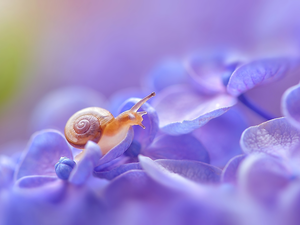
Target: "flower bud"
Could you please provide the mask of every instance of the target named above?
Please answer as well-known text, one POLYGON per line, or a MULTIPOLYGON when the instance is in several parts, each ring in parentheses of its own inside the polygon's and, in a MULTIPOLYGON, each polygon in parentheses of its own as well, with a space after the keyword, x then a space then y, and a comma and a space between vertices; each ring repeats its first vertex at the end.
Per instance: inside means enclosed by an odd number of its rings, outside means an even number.
POLYGON ((68 180, 69 176, 73 169, 76 164, 74 161, 66 157, 61 157, 58 163, 55 164, 55 171, 58 177, 63 180, 68 180))

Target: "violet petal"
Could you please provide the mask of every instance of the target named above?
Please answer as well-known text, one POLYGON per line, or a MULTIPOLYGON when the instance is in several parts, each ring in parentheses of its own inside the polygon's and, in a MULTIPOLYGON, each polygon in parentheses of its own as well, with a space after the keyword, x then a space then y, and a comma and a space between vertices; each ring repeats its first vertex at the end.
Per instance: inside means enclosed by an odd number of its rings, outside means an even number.
POLYGON ((243 161, 246 156, 246 155, 242 154, 244 155, 239 155, 232 158, 227 164, 224 169, 223 169, 221 178, 222 182, 236 184, 237 180, 237 171, 241 162, 243 161))
POLYGON ((153 101, 153 105, 157 112, 159 117, 159 125, 162 131, 172 135, 176 135, 185 134, 190 132, 202 126, 212 119, 217 117, 229 110, 232 106, 236 104, 237 100, 233 97, 226 94, 222 94, 214 96, 202 96, 197 93, 193 91, 187 86, 174 86, 169 88, 158 94, 158 95, 153 101))
POLYGON ((50 182, 58 181, 58 178, 55 176, 51 176, 37 175, 33 175, 31 176, 27 176, 22 178, 17 181, 15 185, 21 188, 36 188, 44 185, 50 182))
POLYGON ((300 129, 300 84, 298 84, 288 89, 284 94, 282 100, 282 110, 283 114, 291 124, 295 126, 299 129, 300 129))
POLYGON ((35 175, 43 175, 56 176, 55 169, 55 165, 61 157, 65 157, 73 159, 72 153, 68 143, 62 134, 54 130, 43 130, 45 131, 38 132, 33 135, 30 140, 26 151, 23 159, 16 173, 15 178, 19 179, 24 176, 35 175))
POLYGON ((201 141, 205 148, 208 152, 210 159, 210 164, 218 167, 223 168, 230 159, 235 156, 242 153, 240 145, 240 137, 242 133, 248 126, 247 122, 240 111, 239 111, 234 107, 224 114, 219 117, 212 120, 203 126, 193 132, 193 134, 197 139, 201 141))
POLYGON ((300 131, 295 128, 284 118, 277 118, 263 123, 259 125, 250 127, 244 131, 241 137, 241 141, 240 141, 242 149, 245 153, 262 152, 277 156, 284 157, 288 157, 290 154, 292 149, 300 143, 300 131))
POLYGON ((76 185, 80 185, 84 183, 93 173, 95 167, 98 161, 101 156, 101 151, 99 146, 95 143, 89 140, 85 146, 85 149, 83 153, 83 155, 81 159, 74 168, 71 173, 69 179, 70 182, 76 185))
POLYGON ((256 154, 250 155, 241 163, 240 168, 238 174, 238 184, 241 189, 251 196, 252 196, 257 200, 271 207, 275 206, 278 197, 281 191, 289 184, 291 176, 288 169, 286 167, 280 160, 272 156, 266 154, 260 153, 262 154, 256 154))
POLYGON ((166 169, 158 163, 147 157, 140 155, 139 154, 139 158, 140 164, 147 174, 153 179, 157 182, 164 186, 169 188, 172 190, 190 194, 200 194, 200 195, 205 193, 205 188, 190 180, 178 174, 174 173, 173 173, 166 169))
POLYGON ((222 170, 218 168, 205 163, 195 161, 183 160, 182 160, 157 159, 159 160, 155 160, 155 161, 169 171, 180 175, 193 181, 200 183, 216 183, 220 182, 221 171, 222 170))
MULTIPOLYGON (((146 103, 144 103, 140 108, 138 111, 145 111, 148 113, 145 115, 143 115, 143 119, 142 124, 147 128, 143 129, 142 127, 138 126, 133 126, 134 134, 134 140, 138 141, 141 145, 143 149, 144 148, 148 146, 153 140, 158 130, 158 118, 157 114, 155 110, 150 104, 146 103)), ((130 109, 141 99, 137 98, 131 98, 126 101, 123 104, 120 109, 120 113, 130 109)))
POLYGON ((177 84, 181 84, 187 81, 187 72, 185 67, 181 61, 182 60, 174 59, 165 59, 165 60, 161 62, 152 69, 148 75, 145 82, 148 87, 157 92, 161 91, 169 86, 175 85, 177 84))
POLYGON ((148 201, 157 203, 159 205, 164 203, 170 196, 174 197, 173 193, 168 189, 167 189, 151 179, 144 171, 140 170, 130 170, 119 176, 111 181, 104 191, 104 197, 108 205, 117 205, 122 204, 125 200, 128 204, 128 199, 131 203, 133 200, 137 200, 141 202, 146 202, 148 201))
POLYGON ((267 59, 256 60, 249 63, 243 65, 235 70, 232 75, 229 81, 227 88, 227 92, 234 96, 237 96, 259 85, 260 85, 275 81, 284 76, 287 72, 290 66, 290 60, 287 58, 265 58, 267 59))
POLYGON ((150 145, 147 149, 143 149, 141 153, 146 156, 148 156, 153 159, 167 159, 192 160, 204 162, 209 164, 209 156, 206 150, 203 146, 200 141, 190 134, 187 134, 178 136, 174 136, 163 134, 155 139, 151 146, 150 145))
POLYGON ((11 157, 8 157, 4 155, 1 155, 0 158, 0 190, 2 187, 6 187, 12 184, 14 175, 15 169, 17 165, 11 157))
POLYGON ((140 167, 139 163, 127 163, 129 164, 124 164, 117 167, 113 169, 106 171, 96 171, 94 172, 95 176, 109 180, 111 180, 120 175, 130 170, 137 170, 141 169, 141 165, 140 167))
POLYGON ((226 72, 226 67, 223 56, 218 54, 209 55, 209 56, 201 54, 193 55, 186 59, 185 64, 188 74, 197 88, 201 93, 213 95, 219 93, 226 92, 226 88, 223 83, 222 79, 222 75, 226 72))
POLYGON ((299 180, 295 180, 297 181, 292 182, 282 195, 280 205, 280 209, 281 215, 285 216, 283 218, 284 224, 294 225, 298 225, 300 218, 299 210, 300 204, 300 184, 299 180))
POLYGON ((134 135, 133 129, 131 126, 131 129, 130 127, 126 136, 123 140, 123 141, 113 148, 106 154, 102 157, 100 158, 97 164, 97 166, 104 164, 110 161, 115 159, 120 156, 127 150, 131 143, 133 139, 134 135))
POLYGON ((130 159, 130 158, 126 156, 124 154, 122 155, 121 156, 114 159, 106 163, 98 165, 98 166, 93 169, 98 172, 101 171, 105 171, 113 169, 119 166, 120 165, 127 163, 130 159))
POLYGON ((45 176, 36 175, 32 176, 29 176, 23 177, 16 182, 14 189, 15 193, 28 197, 32 200, 33 199, 44 202, 46 201, 49 202, 57 202, 61 201, 64 197, 65 192, 67 187, 65 182, 53 176, 45 176))

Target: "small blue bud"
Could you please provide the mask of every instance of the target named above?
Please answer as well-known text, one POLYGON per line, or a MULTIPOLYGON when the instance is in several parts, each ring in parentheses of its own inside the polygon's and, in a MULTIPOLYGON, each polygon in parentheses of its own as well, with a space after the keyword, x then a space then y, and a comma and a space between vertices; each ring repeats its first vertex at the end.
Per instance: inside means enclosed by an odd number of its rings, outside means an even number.
POLYGON ((58 177, 63 180, 68 180, 69 176, 73 169, 76 164, 74 161, 66 157, 61 157, 58 163, 55 164, 55 171, 58 177))
POLYGON ((130 157, 136 157, 140 154, 141 148, 141 144, 138 142, 134 140, 133 140, 131 144, 127 150, 126 150, 124 154, 130 157))

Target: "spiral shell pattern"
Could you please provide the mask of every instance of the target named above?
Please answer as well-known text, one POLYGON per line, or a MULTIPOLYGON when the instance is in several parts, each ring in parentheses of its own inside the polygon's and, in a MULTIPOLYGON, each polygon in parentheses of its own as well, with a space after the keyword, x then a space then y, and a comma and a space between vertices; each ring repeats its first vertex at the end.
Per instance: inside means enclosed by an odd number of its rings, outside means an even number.
POLYGON ((104 109, 95 107, 91 107, 79 111, 72 116, 68 121, 65 128, 65 135, 68 142, 73 146, 77 148, 84 148, 85 145, 89 140, 98 143, 101 137, 103 130, 107 124, 114 118, 110 112, 104 109))

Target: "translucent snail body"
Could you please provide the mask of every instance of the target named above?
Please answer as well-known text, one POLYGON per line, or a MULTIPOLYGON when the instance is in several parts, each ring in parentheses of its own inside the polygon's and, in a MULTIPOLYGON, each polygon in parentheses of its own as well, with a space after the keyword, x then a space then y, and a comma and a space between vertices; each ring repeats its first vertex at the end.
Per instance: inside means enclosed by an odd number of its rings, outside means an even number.
POLYGON ((77 148, 83 149, 85 145, 89 140, 97 143, 101 147, 102 154, 106 154, 112 148, 117 145, 125 138, 128 131, 131 126, 135 125, 139 125, 144 128, 146 127, 142 124, 143 118, 141 117, 148 112, 137 112, 140 107, 149 99, 155 95, 154 92, 149 95, 138 102, 129 110, 122 113, 115 118, 110 112, 104 109, 96 107, 92 107, 81 110, 74 114, 68 121, 65 127, 65 135, 68 142, 73 146, 77 148))

